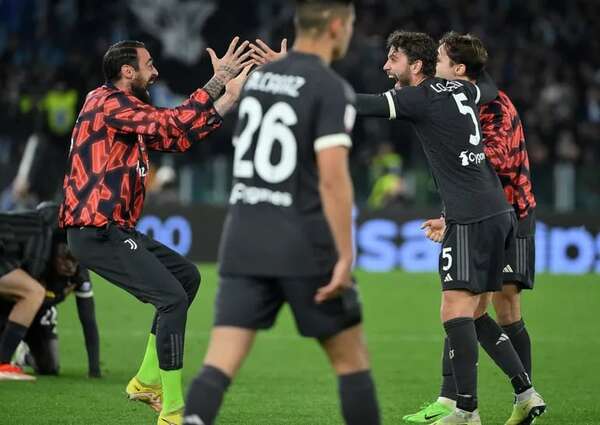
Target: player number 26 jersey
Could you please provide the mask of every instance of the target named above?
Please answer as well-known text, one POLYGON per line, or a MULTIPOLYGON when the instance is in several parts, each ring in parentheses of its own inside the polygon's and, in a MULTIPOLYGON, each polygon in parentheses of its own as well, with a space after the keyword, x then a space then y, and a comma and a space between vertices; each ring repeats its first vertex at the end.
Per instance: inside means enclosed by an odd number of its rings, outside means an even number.
POLYGON ((292 52, 285 58, 263 67, 252 73, 244 87, 238 110, 238 122, 233 139, 234 148, 233 181, 229 202, 230 210, 222 239, 220 257, 222 272, 282 276, 312 275, 328 272, 336 260, 334 244, 321 207, 316 154, 320 149, 339 145, 351 148, 350 134, 356 116, 353 91, 335 72, 326 67, 317 56, 292 52))

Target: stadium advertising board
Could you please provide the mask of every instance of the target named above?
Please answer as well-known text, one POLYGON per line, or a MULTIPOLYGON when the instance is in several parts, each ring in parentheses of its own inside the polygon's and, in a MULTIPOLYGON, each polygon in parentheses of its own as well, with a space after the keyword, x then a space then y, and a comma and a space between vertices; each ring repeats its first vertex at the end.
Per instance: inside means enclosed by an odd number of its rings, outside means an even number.
MULTIPOLYGON (((357 254, 357 266, 371 272, 383 272, 398 268, 411 272, 431 272, 437 270, 440 245, 426 239, 420 227, 426 217, 434 217, 437 212, 431 211, 386 210, 381 212, 358 214, 355 226, 357 254)), ((571 274, 600 273, 600 217, 573 215, 540 215, 537 222, 536 239, 536 271, 557 274, 571 274)), ((225 215, 225 208, 207 206, 189 207, 171 206, 158 209, 148 208, 138 224, 138 228, 194 261, 205 262, 214 262, 217 258, 218 243, 225 215)))

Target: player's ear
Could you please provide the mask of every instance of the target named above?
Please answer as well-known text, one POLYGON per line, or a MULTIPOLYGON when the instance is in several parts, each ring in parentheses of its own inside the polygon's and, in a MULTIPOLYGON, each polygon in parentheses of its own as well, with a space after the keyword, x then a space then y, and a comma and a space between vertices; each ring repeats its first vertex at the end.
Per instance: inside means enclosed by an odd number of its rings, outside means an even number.
POLYGON ((457 64, 455 67, 455 74, 461 76, 467 75, 466 74, 466 66, 463 64, 457 64))
POLYGON ((422 60, 417 60, 410 64, 410 66, 411 72, 416 75, 420 73, 421 72, 423 68, 423 64, 422 60))
POLYGON ((343 31, 344 29, 344 23, 343 19, 339 16, 334 16, 330 19, 329 24, 329 30, 330 34, 333 39, 338 39, 343 31))
POLYGON ((133 79, 135 70, 131 65, 127 64, 123 64, 121 67, 121 75, 126 78, 129 79, 133 79))

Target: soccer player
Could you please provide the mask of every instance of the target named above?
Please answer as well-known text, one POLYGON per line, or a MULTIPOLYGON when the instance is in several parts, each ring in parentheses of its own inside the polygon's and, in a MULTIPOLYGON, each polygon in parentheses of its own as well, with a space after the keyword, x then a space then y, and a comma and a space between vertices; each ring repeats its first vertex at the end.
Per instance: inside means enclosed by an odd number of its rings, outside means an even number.
POLYGON ((345 81, 328 67, 331 62, 345 55, 353 31, 354 7, 350 0, 307 0, 298 2, 295 17, 296 39, 293 49, 283 58, 254 71, 245 85, 239 108, 240 117, 233 141, 235 146, 233 181, 229 211, 221 240, 220 255, 220 285, 216 301, 215 320, 203 367, 189 389, 184 423, 211 425, 217 416, 226 390, 249 352, 258 330, 271 328, 284 302, 290 305, 300 334, 317 340, 326 353, 338 379, 342 415, 347 425, 376 425, 380 423, 379 410, 361 323, 361 309, 351 274, 353 258, 351 220, 353 193, 348 166, 348 153, 352 143, 349 135, 355 119, 354 93, 345 81))
MULTIPOLYGON (((506 201, 498 177, 486 159, 481 142, 482 137, 477 106, 481 96, 480 88, 466 80, 448 80, 435 77, 438 45, 427 34, 395 31, 388 39, 388 58, 383 70, 396 82, 395 89, 381 95, 357 95, 358 115, 377 116, 410 121, 423 147, 444 205, 447 228, 444 236, 440 258, 440 275, 443 289, 442 296, 441 317, 448 339, 449 353, 457 387, 456 408, 452 413, 436 421, 435 424, 461 424, 468 425, 481 423, 477 407, 477 381, 478 343, 474 320, 478 308, 482 303, 486 308, 489 301, 488 293, 501 290, 505 248, 511 241, 516 221, 513 208, 506 201)), ((502 352, 494 358, 502 360, 502 368, 510 379, 518 398, 526 400, 538 397, 520 360, 508 338, 502 337, 502 329, 492 320, 490 326, 495 326, 497 349, 502 352)), ((538 415, 543 408, 539 405, 533 413, 538 415)))
POLYGON ((37 212, 16 216, 5 214, 0 222, 0 297, 6 300, 15 301, 8 308, 4 329, 0 335, 0 380, 35 380, 34 376, 24 373, 20 367, 10 363, 16 349, 25 336, 44 299, 45 290, 38 280, 42 273, 45 265, 46 253, 52 248, 47 245, 48 241, 45 237, 47 228, 43 216, 37 212), (20 231, 14 231, 16 226, 20 231))
POLYGON ((159 77, 152 58, 142 42, 122 41, 110 47, 102 59, 106 83, 88 94, 73 131, 67 171, 64 182, 64 199, 60 212, 60 225, 67 229, 69 247, 81 264, 128 292, 144 303, 151 303, 156 309, 144 358, 138 372, 125 388, 130 398, 145 402, 159 412, 158 424, 180 424, 183 408, 181 381, 187 311, 199 287, 200 276, 196 266, 162 244, 136 231, 135 226, 142 210, 145 194, 145 180, 148 170, 148 150, 182 152, 220 127, 223 115, 236 101, 253 61, 247 59, 251 51, 244 52, 249 42, 239 44, 236 36, 222 59, 209 49, 215 73, 211 80, 202 88, 197 90, 180 106, 170 109, 156 108, 151 105, 147 88, 159 77))
MULTIPOLYGON (((504 284, 501 292, 495 292, 492 299, 497 315, 497 319, 504 332, 499 338, 497 328, 487 314, 485 305, 481 304, 476 313, 475 326, 480 343, 492 358, 502 352, 495 348, 504 342, 503 335, 509 337, 527 372, 531 378, 531 342, 521 316, 520 290, 533 288, 535 271, 534 238, 535 230, 534 209, 536 204, 530 179, 528 158, 522 124, 514 106, 506 94, 500 90, 494 99, 480 106, 480 121, 482 128, 484 153, 500 177, 506 199, 513 207, 519 220, 517 233, 510 243, 505 253, 505 265, 503 271, 504 284)), ((487 52, 479 39, 469 34, 463 35, 451 31, 441 39, 438 50, 437 76, 451 80, 464 80, 475 82, 484 78, 484 70, 487 59, 487 52)), ((438 418, 451 413, 454 408, 456 397, 456 386, 449 356, 448 341, 446 337, 442 365, 443 377, 440 395, 437 400, 415 414, 405 416, 404 420, 409 423, 430 423, 438 418)), ((522 401, 518 398, 508 425, 532 422, 537 406, 543 412, 543 406, 535 396, 522 401)), ((445 229, 444 217, 423 223, 428 237, 437 242, 442 242, 445 229)))
MULTIPOLYGON (((75 293, 79 318, 83 329, 88 358, 88 373, 90 377, 100 377, 99 350, 99 336, 95 316, 95 305, 88 271, 78 266, 67 247, 65 232, 57 228, 58 212, 58 205, 54 203, 44 202, 34 211, 0 214, 0 220, 3 224, 0 234, 0 241, 5 247, 3 257, 5 263, 21 266, 28 277, 16 276, 15 280, 24 285, 28 284, 29 279, 34 278, 45 288, 45 300, 37 312, 23 339, 29 349, 20 355, 25 359, 20 366, 27 364, 33 367, 36 374, 47 375, 56 375, 59 371, 58 335, 56 331, 58 316, 56 305, 63 301, 71 293, 75 293)), ((10 326, 10 314, 15 305, 11 300, 1 300, 0 305, 0 329, 10 326)), ((22 375, 16 371, 11 373, 0 372, 0 379, 20 379, 22 375)))

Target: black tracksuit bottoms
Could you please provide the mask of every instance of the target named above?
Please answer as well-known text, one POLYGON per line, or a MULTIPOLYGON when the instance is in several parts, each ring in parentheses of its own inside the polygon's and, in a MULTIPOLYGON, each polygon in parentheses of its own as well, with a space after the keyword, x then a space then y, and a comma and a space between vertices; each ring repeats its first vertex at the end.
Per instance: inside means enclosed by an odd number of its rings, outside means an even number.
MULTIPOLYGON (((162 370, 173 370, 182 368, 183 364, 184 341, 187 312, 198 290, 200 283, 200 275, 196 266, 171 249, 134 229, 123 228, 110 224, 101 228, 93 227, 71 228, 67 229, 68 244, 74 255, 83 266, 93 271, 110 282, 130 293, 142 302, 151 304, 157 309, 151 330, 156 336, 159 365, 162 370)), ((125 332, 127 324, 123 324, 125 332)))

